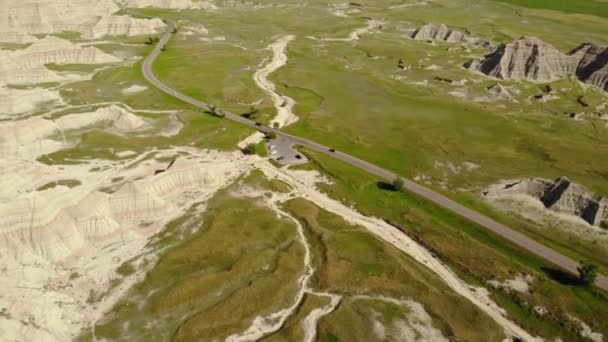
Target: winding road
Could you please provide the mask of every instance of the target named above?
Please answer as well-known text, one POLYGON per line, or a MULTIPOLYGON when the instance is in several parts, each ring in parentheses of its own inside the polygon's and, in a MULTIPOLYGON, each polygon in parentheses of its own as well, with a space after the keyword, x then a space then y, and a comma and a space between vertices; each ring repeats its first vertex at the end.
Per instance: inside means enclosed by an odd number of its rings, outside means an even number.
MULTIPOLYGON (((574 274, 578 274, 579 263, 572 259, 538 242, 531 238, 508 227, 480 213, 470 209, 428 188, 407 179, 403 179, 405 188, 410 191, 424 198, 463 217, 546 260, 574 274)), ((300 145, 325 154, 352 165, 391 182, 400 177, 392 172, 345 153, 338 151, 331 152, 330 147, 269 127, 257 124, 253 121, 232 113, 225 112, 225 118, 253 128, 265 133, 272 132, 295 145, 300 145)), ((163 19, 169 28, 164 34, 152 52, 144 61, 142 65, 142 72, 147 81, 164 92, 187 103, 207 111, 211 110, 210 105, 185 95, 165 84, 153 72, 152 67, 154 62, 177 29, 177 25, 174 21, 163 19)), ((595 285, 604 290, 608 291, 608 277, 600 274, 596 279, 595 285)))

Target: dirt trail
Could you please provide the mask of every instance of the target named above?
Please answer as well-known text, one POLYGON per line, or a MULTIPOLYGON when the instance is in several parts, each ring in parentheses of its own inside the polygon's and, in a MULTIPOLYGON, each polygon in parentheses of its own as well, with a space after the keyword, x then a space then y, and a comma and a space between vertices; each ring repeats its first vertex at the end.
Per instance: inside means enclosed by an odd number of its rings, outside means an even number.
MULTIPOLYGON (((304 233, 304 229, 298 220, 286 212, 279 208, 280 204, 292 198, 289 194, 282 194, 274 193, 271 198, 265 197, 265 202, 279 217, 283 217, 293 221, 296 226, 298 238, 305 250, 304 259, 304 271, 298 280, 300 288, 294 299, 293 303, 289 307, 265 316, 260 316, 256 317, 250 327, 242 333, 234 334, 225 339, 229 342, 246 341, 255 341, 260 339, 281 329, 289 317, 296 313, 306 294, 311 294, 319 296, 325 296, 330 298, 330 303, 324 307, 313 310, 302 322, 302 328, 304 331, 304 341, 308 342, 312 342, 316 339, 317 329, 317 323, 321 318, 334 311, 341 299, 341 296, 324 292, 317 292, 309 287, 310 279, 314 273, 314 269, 311 260, 311 252, 309 244, 304 233)), ((254 191, 248 191, 247 196, 259 196, 264 197, 264 193, 258 193, 254 191)))
POLYGON ((320 41, 335 42, 351 42, 359 40, 362 35, 370 32, 376 29, 381 27, 384 23, 384 22, 376 20, 368 20, 368 25, 354 30, 350 34, 347 38, 327 38, 319 39, 320 41))
POLYGON ((540 339, 533 336, 505 317, 505 311, 491 300, 486 289, 473 287, 467 284, 456 275, 450 269, 423 247, 396 228, 377 218, 367 217, 318 191, 315 185, 319 178, 310 177, 311 171, 296 171, 285 169, 278 169, 265 161, 257 166, 270 178, 276 178, 294 187, 293 193, 313 202, 320 207, 342 217, 348 222, 364 227, 373 234, 411 256, 416 260, 433 271, 455 292, 466 298, 498 323, 508 335, 519 337, 526 341, 540 341, 540 339))
MULTIPOLYGON (((285 52, 287 46, 295 37, 292 35, 286 35, 280 37, 273 43, 268 46, 268 49, 272 50, 273 54, 272 59, 261 68, 256 71, 253 78, 255 82, 266 94, 270 96, 278 113, 270 123, 271 127, 277 126, 279 128, 295 123, 299 118, 293 113, 293 109, 295 102, 292 98, 279 94, 276 90, 274 83, 268 79, 269 75, 283 66, 286 65, 288 58, 285 52)), ((251 143, 256 144, 263 140, 264 134, 257 132, 236 144, 241 148, 251 143)))
POLYGON ((278 114, 271 122, 271 126, 277 123, 279 128, 292 124, 298 121, 298 117, 293 113, 293 109, 295 102, 292 98, 279 94, 276 90, 275 84, 267 78, 269 75, 285 65, 286 65, 288 58, 285 51, 287 46, 296 36, 291 35, 286 35, 280 37, 268 47, 273 52, 273 56, 271 60, 254 74, 254 80, 259 87, 267 94, 271 97, 278 114))
POLYGON ((330 303, 324 307, 315 309, 311 311, 307 317, 303 320, 302 324, 302 328, 304 331, 304 335, 303 342, 312 342, 316 340, 317 334, 317 328, 319 320, 325 316, 331 313, 336 309, 342 298, 341 296, 335 294, 327 293, 310 292, 316 295, 329 297, 330 303))

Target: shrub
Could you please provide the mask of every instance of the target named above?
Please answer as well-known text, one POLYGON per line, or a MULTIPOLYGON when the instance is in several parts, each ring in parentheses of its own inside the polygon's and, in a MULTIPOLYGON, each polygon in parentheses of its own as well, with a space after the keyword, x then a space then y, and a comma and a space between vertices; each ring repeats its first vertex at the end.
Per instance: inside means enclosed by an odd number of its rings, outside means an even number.
POLYGON ((582 283, 586 285, 593 284, 598 274, 597 266, 593 264, 584 261, 580 261, 580 265, 577 269, 579 273, 579 279, 582 283))
POLYGON ((251 155, 256 154, 257 148, 255 144, 251 143, 250 143, 241 150, 245 155, 251 155))

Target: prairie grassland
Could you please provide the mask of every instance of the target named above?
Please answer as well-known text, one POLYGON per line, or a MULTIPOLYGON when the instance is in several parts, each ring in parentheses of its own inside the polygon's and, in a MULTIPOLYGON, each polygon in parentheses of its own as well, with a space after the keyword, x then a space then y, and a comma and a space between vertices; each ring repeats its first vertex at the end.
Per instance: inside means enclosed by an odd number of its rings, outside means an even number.
MULTIPOLYGON (((493 297, 517 323, 532 333, 551 339, 560 336, 566 339, 577 340, 578 327, 567 317, 568 313, 586 322, 595 330, 606 334, 608 327, 605 323, 604 307, 608 304, 608 296, 603 292, 588 287, 572 284, 570 279, 556 272, 554 267, 465 220, 414 195, 382 190, 378 179, 351 166, 314 152, 307 151, 306 155, 314 161, 302 167, 318 169, 336 182, 332 185, 322 184, 318 185, 332 198, 349 200, 356 209, 366 215, 380 217, 396 223, 407 233, 415 236, 422 241, 456 272, 470 283, 488 287, 493 297), (519 274, 528 274, 535 278, 527 292, 494 289, 485 282, 495 279, 502 281, 515 278, 519 274), (548 314, 542 317, 534 310, 538 305, 547 309, 548 314)), ((357 278, 352 283, 363 282, 367 288, 373 288, 373 284, 366 284, 374 278, 369 275, 357 278)), ((361 253, 362 248, 357 248, 359 255, 346 257, 339 260, 358 260, 370 254, 361 253)), ((383 270, 385 257, 380 264, 370 266, 368 271, 383 270)), ((355 273, 350 271, 345 279, 351 279, 355 273)), ((349 248, 338 248, 342 253, 349 248)), ((347 235, 354 238, 356 234, 351 233, 347 235)), ((421 297, 412 296, 417 300, 421 297)))
MULTIPOLYGON (((323 210, 303 199, 295 199, 285 204, 286 209, 301 222, 306 229, 308 239, 313 249, 315 272, 312 285, 319 290, 344 295, 344 301, 336 313, 336 317, 344 317, 339 313, 350 310, 350 298, 357 295, 384 296, 399 299, 412 299, 422 304, 433 318, 434 325, 440 329, 444 335, 470 341, 501 341, 504 337, 503 333, 497 325, 465 299, 453 293, 426 268, 393 247, 377 239, 360 227, 354 226, 335 215, 323 210)), ((331 334, 338 337, 340 341, 366 341, 372 330, 372 324, 350 317, 333 319, 333 314, 320 322, 320 336, 331 334)), ((392 316, 407 315, 408 308, 399 307, 392 310, 392 316)))

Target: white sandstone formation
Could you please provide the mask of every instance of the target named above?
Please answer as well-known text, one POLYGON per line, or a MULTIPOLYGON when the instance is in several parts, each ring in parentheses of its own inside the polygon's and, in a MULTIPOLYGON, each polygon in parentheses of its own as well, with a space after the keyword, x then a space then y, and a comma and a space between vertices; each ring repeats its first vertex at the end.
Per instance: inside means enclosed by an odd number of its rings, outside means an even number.
POLYGON ((525 196, 539 202, 547 209, 557 213, 569 215, 582 219, 590 225, 606 229, 608 229, 608 198, 597 195, 591 192, 579 184, 573 183, 563 176, 553 181, 541 178, 533 178, 499 184, 490 188, 485 194, 488 198, 499 198, 525 196))
POLYGON ((167 222, 180 216, 195 203, 208 199, 220 188, 233 181, 251 167, 250 160, 237 158, 235 154, 204 151, 191 148, 179 148, 173 151, 167 151, 166 155, 182 154, 168 169, 167 163, 148 159, 145 155, 136 156, 137 166, 128 168, 120 161, 93 160, 90 164, 52 166, 21 159, 0 159, 6 173, 0 181, 3 190, 0 195, 0 262, 3 266, 0 285, 3 289, 2 306, 4 315, 0 315, 0 330, 4 339, 19 341, 69 341, 84 328, 92 325, 137 278, 113 291, 111 297, 93 305, 89 302, 91 293, 101 293, 109 288, 117 266, 123 262, 144 253, 150 237, 162 230, 167 222), (45 184, 62 179, 77 179, 82 184, 73 188, 59 186, 41 191, 35 190, 45 184), (99 191, 108 186, 116 186, 114 193, 99 191), (115 179, 121 179, 120 184, 115 184, 115 179), (92 166, 100 171, 91 172, 92 166), (155 174, 161 168, 164 172, 155 174))
POLYGON ((39 105, 48 103, 59 104, 63 102, 58 91, 41 88, 23 89, 18 89, 8 88, 0 86, 0 119, 13 117, 17 115, 30 112, 37 108, 39 105))
POLYGON ((0 32, 0 42, 7 43, 21 44, 25 44, 32 43, 37 40, 37 38, 33 36, 26 34, 18 32, 0 32))
POLYGON ((165 27, 165 25, 160 18, 156 18, 147 20, 137 19, 127 16, 111 16, 103 16, 94 26, 83 29, 83 38, 90 39, 97 39, 106 36, 113 36, 124 35, 131 36, 156 34, 158 29, 165 27))
POLYGON ((0 50, 0 85, 7 84, 30 84, 63 81, 77 78, 77 75, 68 75, 52 71, 45 67, 46 64, 56 64, 60 65, 71 64, 96 64, 115 63, 121 61, 118 58, 108 54, 94 47, 82 47, 63 39, 55 37, 48 36, 37 41, 25 49, 14 51, 8 51, 0 50))
POLYGON ((583 82, 597 86, 608 91, 608 48, 601 48, 591 44, 583 44, 567 54, 561 52, 551 45, 535 37, 523 37, 511 43, 500 45, 495 51, 487 55, 481 60, 474 60, 466 63, 465 67, 499 79, 512 79, 519 80, 523 79, 541 82, 548 82, 571 76, 576 77, 583 82))
POLYGON ((458 30, 454 30, 450 28, 444 24, 437 24, 429 23, 417 29, 411 34, 410 38, 417 40, 437 40, 449 42, 460 42, 464 41, 468 34, 464 32, 458 30))
POLYGON ((118 2, 126 7, 139 8, 152 7, 172 9, 196 9, 213 10, 217 8, 211 1, 205 0, 119 0, 118 2))
POLYGON ((119 133, 139 131, 152 127, 141 118, 115 105, 107 107, 101 108, 93 112, 66 115, 54 120, 50 120, 39 117, 34 117, 23 120, 6 122, 0 125, 0 158, 13 157, 27 159, 33 159, 39 156, 57 151, 68 146, 70 142, 66 141, 66 132, 87 129, 91 129, 95 127, 102 128, 119 133))
POLYGON ((84 38, 91 39, 100 37, 104 35, 132 35, 153 33, 155 28, 164 26, 159 20, 141 19, 136 19, 123 16, 112 16, 121 9, 111 0, 100 0, 96 1, 82 0, 63 1, 47 0, 4 0, 0 9, 0 41, 7 42, 27 43, 33 41, 30 37, 31 34, 50 34, 69 31, 81 33, 84 38))

